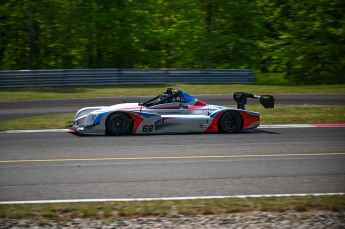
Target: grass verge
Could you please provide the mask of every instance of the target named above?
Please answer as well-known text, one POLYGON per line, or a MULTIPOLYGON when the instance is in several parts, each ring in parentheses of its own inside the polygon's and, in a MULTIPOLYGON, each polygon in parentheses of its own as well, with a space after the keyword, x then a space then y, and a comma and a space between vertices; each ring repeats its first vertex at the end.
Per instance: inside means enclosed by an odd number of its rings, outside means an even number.
MULTIPOLYGON (((247 109, 261 112, 261 124, 277 124, 300 123, 306 124, 337 123, 345 123, 345 106, 331 105, 283 105, 279 104, 273 109, 264 109, 261 105, 256 104, 252 105, 248 105, 247 109)), ((37 116, 0 121, 0 131, 9 130, 15 130, 19 129, 23 130, 28 129, 59 129, 63 128, 67 122, 72 121, 75 113, 64 113, 60 114, 37 116)))
POLYGON ((337 196, 317 196, 295 197, 273 197, 236 199, 238 198, 216 199, 194 200, 160 201, 145 201, 123 202, 76 203, 64 204, 35 204, 3 205, 0 206, 0 218, 23 219, 23 218, 38 219, 46 218, 60 220, 66 220, 78 218, 99 219, 110 219, 153 216, 168 217, 188 216, 216 214, 222 214, 253 211, 266 211, 270 212, 299 211, 324 210, 333 211, 345 211, 345 195, 337 196))
POLYGON ((28 88, 20 88, 0 89, 0 101, 40 100, 59 99, 81 98, 102 97, 127 96, 141 96, 156 95, 161 93, 168 87, 178 88, 194 95, 199 94, 231 94, 237 91, 242 91, 257 94, 273 94, 296 93, 334 93, 345 94, 345 85, 284 85, 269 85, 247 84, 162 84, 158 85, 122 85, 109 87, 50 87, 28 88))
POLYGON ((64 113, 60 114, 44 115, 37 116, 33 116, 29 117, 12 119, 8 120, 1 120, 0 123, 0 131, 11 130, 19 130, 42 129, 63 129, 68 122, 73 121, 73 120, 75 113, 64 113))

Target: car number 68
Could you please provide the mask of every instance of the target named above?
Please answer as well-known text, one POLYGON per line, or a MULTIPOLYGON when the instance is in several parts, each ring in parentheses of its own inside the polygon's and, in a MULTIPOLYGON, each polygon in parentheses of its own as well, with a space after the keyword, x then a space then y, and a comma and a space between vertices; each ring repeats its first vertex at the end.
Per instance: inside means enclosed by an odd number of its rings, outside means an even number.
POLYGON ((142 129, 142 132, 153 132, 153 125, 144 125, 142 129))

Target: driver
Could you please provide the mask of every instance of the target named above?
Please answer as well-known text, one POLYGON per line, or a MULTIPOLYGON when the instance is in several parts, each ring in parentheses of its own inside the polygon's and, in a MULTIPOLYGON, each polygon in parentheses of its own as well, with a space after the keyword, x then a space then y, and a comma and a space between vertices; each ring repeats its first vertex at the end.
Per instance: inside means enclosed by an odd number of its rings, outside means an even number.
POLYGON ((163 103, 182 102, 181 101, 181 97, 179 93, 178 94, 178 90, 172 88, 168 88, 166 92, 166 93, 161 94, 158 99, 158 102, 163 103))
POLYGON ((165 94, 161 94, 158 99, 158 102, 162 101, 161 104, 162 103, 168 103, 169 101, 164 99, 168 98, 169 96, 170 95, 163 93, 165 94), (164 101, 162 100, 165 100, 165 101, 164 101))

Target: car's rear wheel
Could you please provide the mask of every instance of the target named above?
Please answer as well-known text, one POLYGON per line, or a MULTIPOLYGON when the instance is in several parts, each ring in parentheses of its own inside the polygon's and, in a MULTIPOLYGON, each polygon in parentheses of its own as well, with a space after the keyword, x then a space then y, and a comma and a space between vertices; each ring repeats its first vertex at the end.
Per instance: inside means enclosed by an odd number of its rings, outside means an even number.
POLYGON ((219 122, 219 128, 221 132, 229 133, 233 133, 236 132, 242 128, 242 118, 240 114, 234 111, 228 111, 221 116, 219 122))
POLYGON ((131 123, 129 118, 126 114, 122 113, 115 113, 111 115, 107 118, 106 125, 107 134, 112 135, 124 135, 129 133, 131 123))

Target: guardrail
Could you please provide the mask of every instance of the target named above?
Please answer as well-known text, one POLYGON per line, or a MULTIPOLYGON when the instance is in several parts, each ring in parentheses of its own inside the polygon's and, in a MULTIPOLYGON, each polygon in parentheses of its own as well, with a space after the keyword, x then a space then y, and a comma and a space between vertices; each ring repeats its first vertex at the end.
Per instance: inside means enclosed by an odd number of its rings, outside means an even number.
POLYGON ((252 69, 204 69, 194 70, 172 69, 112 69, 63 69, 41 70, 4 70, 0 71, 0 88, 33 87, 78 86, 114 85, 123 84, 155 84, 178 83, 252 83, 254 80, 254 74, 252 69))

